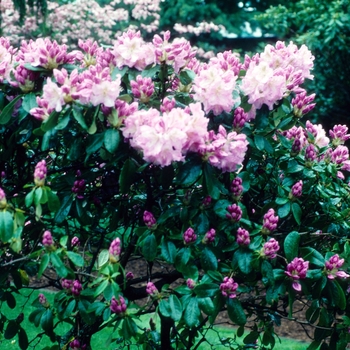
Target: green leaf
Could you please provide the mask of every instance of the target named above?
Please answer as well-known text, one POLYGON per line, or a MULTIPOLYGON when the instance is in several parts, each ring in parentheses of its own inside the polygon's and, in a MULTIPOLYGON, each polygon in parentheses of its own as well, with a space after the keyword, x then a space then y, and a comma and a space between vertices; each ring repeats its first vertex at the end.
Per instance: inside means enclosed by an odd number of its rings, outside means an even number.
POLYGON ((46 269, 49 263, 50 258, 49 254, 44 254, 41 258, 40 264, 38 272, 38 278, 40 278, 41 277, 43 273, 46 269))
POLYGON ((72 299, 68 304, 64 311, 64 318, 67 318, 71 317, 72 314, 76 306, 76 300, 74 299, 72 299))
POLYGON ((223 199, 217 201, 214 207, 214 211, 220 218, 225 219, 226 219, 227 209, 228 206, 232 205, 232 203, 225 199, 223 199))
POLYGON ((289 262, 293 260, 296 257, 298 257, 299 244, 300 238, 300 234, 295 231, 291 231, 286 237, 284 241, 284 249, 286 257, 289 262))
POLYGON ((211 165, 207 163, 203 163, 203 173, 204 177, 203 182, 203 186, 206 193, 212 197, 212 198, 217 200, 219 198, 220 194, 219 186, 219 182, 215 176, 214 173, 213 169, 211 165))
POLYGON ((26 195, 25 199, 25 203, 26 207, 32 206, 30 205, 33 203, 34 193, 35 189, 33 189, 26 195))
POLYGON ((191 256, 191 252, 189 248, 183 248, 181 249, 180 249, 176 256, 175 263, 177 269, 181 272, 187 267, 187 264, 191 256))
POLYGON ((173 264, 175 260, 177 251, 175 244, 173 242, 165 240, 163 236, 162 240, 161 251, 162 257, 169 263, 173 264))
POLYGON ((147 236, 143 243, 142 249, 142 253, 146 260, 149 261, 153 261, 157 255, 157 243, 154 234, 150 234, 152 235, 147 236))
POLYGON ((286 217, 290 213, 291 207, 290 203, 287 203, 285 204, 281 207, 279 207, 277 212, 279 217, 282 218, 286 217))
POLYGON ((178 173, 176 176, 176 180, 175 181, 177 185, 184 185, 184 186, 192 184, 196 182, 201 175, 202 171, 202 162, 201 162, 197 159, 192 159, 185 163, 180 166, 178 173))
POLYGON ((88 127, 85 121, 85 119, 82 113, 82 108, 77 106, 78 105, 74 105, 73 108, 73 116, 81 127, 86 131, 88 130, 88 127))
POLYGON ((74 198, 72 193, 63 199, 62 204, 58 211, 57 211, 54 221, 58 224, 62 223, 67 217, 71 208, 74 198))
POLYGON ((20 349, 23 350, 27 350, 28 348, 29 343, 27 334, 25 330, 21 327, 19 327, 18 337, 18 341, 20 349))
POLYGON ((52 309, 47 309, 43 314, 41 318, 41 323, 40 321, 41 326, 44 330, 44 331, 48 332, 52 331, 53 327, 53 314, 51 310, 52 309))
POLYGON ((14 107, 17 102, 22 96, 23 95, 19 95, 16 97, 9 103, 3 109, 0 115, 0 124, 2 125, 7 124, 10 120, 11 119, 14 107))
POLYGON ((47 132, 53 129, 54 129, 57 124, 58 119, 60 114, 55 111, 53 111, 50 115, 46 121, 41 124, 41 130, 44 130, 42 131, 47 132))
POLYGON ((238 265, 240 270, 245 274, 249 274, 251 272, 252 266, 251 267, 252 263, 253 256, 252 252, 242 248, 241 248, 235 252, 233 257, 234 261, 236 261, 238 265))
POLYGON ((34 196, 34 204, 36 205, 40 204, 42 195, 43 195, 43 191, 42 187, 38 187, 35 189, 34 196))
POLYGON ((298 164, 296 160, 292 159, 293 160, 290 160, 288 164, 287 173, 296 173, 302 171, 304 168, 305 167, 299 164, 298 164))
POLYGON ((120 141, 120 134, 118 130, 112 128, 106 130, 104 136, 104 144, 108 152, 114 154, 118 148, 120 141))
POLYGON ((109 255, 109 251, 106 249, 105 249, 101 251, 98 257, 98 261, 97 259, 98 265, 98 269, 100 269, 104 267, 109 261, 110 256, 109 255))
POLYGON ((194 79, 196 76, 195 72, 191 71, 193 70, 185 69, 180 72, 180 76, 179 76, 181 84, 186 85, 184 86, 191 84, 194 79))
POLYGON ((202 298, 209 297, 213 297, 219 289, 219 287, 217 284, 211 283, 199 283, 201 284, 197 284, 194 289, 193 289, 197 296, 202 298))
POLYGON ((240 302, 237 298, 228 298, 227 302, 226 303, 227 305, 228 315, 231 321, 240 326, 245 324, 247 321, 244 311, 240 302))
POLYGON ((160 314, 166 317, 170 318, 171 316, 171 311, 170 307, 169 302, 163 299, 162 299, 159 304, 159 310, 160 314))
POLYGON ((197 298, 193 297, 194 298, 191 298, 185 309, 184 318, 184 320, 187 326, 191 328, 195 326, 199 323, 200 313, 200 311, 197 298))
POLYGON ((23 99, 22 106, 23 109, 28 113, 29 113, 31 109, 35 108, 39 105, 37 103, 35 94, 31 92, 31 93, 25 95, 23 99))
POLYGON ((261 151, 265 149, 265 137, 261 135, 256 134, 254 137, 254 141, 256 146, 259 151, 261 151))
POLYGON ((207 247, 205 247, 201 254, 201 259, 200 257, 201 265, 202 267, 205 271, 210 270, 216 271, 218 267, 218 261, 216 255, 207 247))
POLYGON ((3 242, 9 242, 11 239, 13 235, 14 231, 14 221, 12 215, 7 211, 0 211, 0 240, 3 242))
POLYGON ((200 308, 205 314, 210 315, 214 312, 215 308, 214 304, 211 298, 209 297, 205 297, 203 298, 198 298, 198 303, 200 308))
POLYGON ((75 266, 82 267, 84 266, 84 261, 83 257, 80 254, 70 251, 65 252, 67 253, 68 258, 72 261, 75 266))
POLYGON ((132 184, 137 170, 137 166, 133 160, 129 159, 127 159, 124 164, 121 171, 119 179, 120 189, 121 194, 125 194, 129 193, 132 184))
POLYGON ((345 310, 346 306, 346 299, 345 294, 342 288, 336 280, 335 279, 328 282, 329 289, 331 293, 332 297, 332 300, 335 304, 337 306, 342 310, 345 310))
POLYGON ((88 159, 90 155, 96 152, 102 147, 104 140, 104 133, 97 133, 99 134, 89 135, 89 136, 87 140, 86 155, 86 160, 88 159))
POLYGON ((325 266, 325 259, 323 256, 323 255, 313 248, 309 247, 305 247, 300 249, 301 255, 302 256, 304 260, 308 260, 310 263, 322 268, 325 266))
POLYGON ((130 339, 135 335, 137 334, 138 328, 136 324, 133 320, 132 318, 128 317, 123 319, 122 332, 124 339, 130 339))
POLYGON ((94 298, 95 298, 101 294, 102 294, 109 284, 109 283, 107 279, 105 280, 101 283, 100 283, 96 289, 94 294, 94 298))
POLYGON ((19 330, 19 326, 16 321, 12 320, 9 321, 4 334, 5 339, 12 339, 16 335, 19 330))
POLYGON ((68 273, 68 271, 64 264, 60 258, 56 253, 57 252, 53 252, 50 254, 50 258, 53 265, 54 266, 57 273, 60 277, 66 277, 68 273))
POLYGON ((274 285, 275 281, 273 270, 271 263, 265 260, 264 260, 261 265, 261 272, 263 276, 263 281, 265 285, 274 285), (265 284, 265 280, 266 278, 266 282, 265 284))
POLYGON ((171 294, 168 301, 171 312, 170 317, 176 322, 177 322, 181 319, 183 310, 182 305, 180 301, 177 297, 176 295, 171 294))
POLYGON ((50 190, 47 190, 47 199, 48 207, 51 212, 55 212, 59 210, 60 206, 60 204, 59 197, 54 193, 50 190))
POLYGON ((298 203, 294 202, 293 204, 292 202, 292 212, 295 219, 299 226, 301 223, 302 211, 300 205, 298 203))

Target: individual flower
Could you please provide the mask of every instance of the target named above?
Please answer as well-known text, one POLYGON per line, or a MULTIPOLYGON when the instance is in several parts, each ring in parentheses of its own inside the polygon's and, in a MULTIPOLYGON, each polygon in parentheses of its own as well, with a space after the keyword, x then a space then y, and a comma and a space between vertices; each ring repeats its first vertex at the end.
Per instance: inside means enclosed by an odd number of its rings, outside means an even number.
POLYGON ((267 242, 265 243, 263 247, 261 252, 261 256, 267 259, 273 259, 278 255, 276 254, 279 250, 280 248, 278 241, 277 241, 273 238, 272 238, 267 242))
POLYGON ((212 228, 208 231, 207 231, 203 239, 202 238, 202 243, 204 244, 208 244, 213 242, 215 241, 216 231, 216 230, 212 228))
POLYGON ((242 179, 239 177, 235 177, 237 178, 233 179, 231 185, 230 190, 235 198, 239 198, 243 192, 242 179))
POLYGON ((188 228, 183 234, 183 240, 185 245, 190 244, 196 241, 197 237, 197 236, 192 228, 188 228))
POLYGON ((153 230, 157 227, 157 223, 155 218, 153 214, 152 213, 148 211, 144 211, 143 218, 143 220, 145 224, 149 229, 153 230))
POLYGON ((146 288, 146 293, 151 296, 154 297, 158 296, 159 295, 159 291, 158 290, 154 284, 155 283, 149 282, 148 281, 146 288))
POLYGON ((313 124, 309 121, 306 121, 306 131, 307 131, 313 135, 313 139, 314 140, 310 139, 309 140, 310 143, 314 144, 320 148, 328 146, 330 141, 328 137, 326 137, 326 133, 321 124, 315 125, 317 124, 313 124))
POLYGON ((240 227, 237 231, 236 241, 238 245, 243 246, 248 246, 250 243, 250 235, 248 231, 240 227))
POLYGON ((36 186, 43 186, 45 185, 45 181, 47 174, 46 160, 40 160, 42 161, 38 162, 35 168, 34 175, 34 182, 36 186))
POLYGON ((154 92, 154 83, 153 83, 151 78, 147 77, 143 78, 141 75, 137 75, 136 80, 131 80, 130 83, 133 95, 143 103, 145 103, 149 102, 150 98, 154 92))
POLYGON ((115 263, 119 261, 119 259, 121 251, 121 241, 119 237, 118 237, 112 241, 110 245, 109 250, 110 262, 115 263))
POLYGON ((0 209, 2 209, 6 208, 7 204, 7 201, 5 193, 1 187, 0 189, 0 209))
POLYGON ((222 295, 231 299, 235 298, 236 297, 236 293, 235 293, 238 287, 238 284, 234 282, 233 278, 230 278, 226 276, 221 284, 220 283, 220 288, 222 295))
POLYGON ((295 257, 292 261, 292 262, 287 265, 287 269, 285 272, 286 275, 291 278, 292 282, 293 280, 292 286, 296 291, 300 292, 301 290, 301 286, 299 282, 300 279, 305 279, 306 277, 307 271, 309 267, 309 262, 305 261, 301 258, 300 258, 295 257))
POLYGON ((275 213, 274 209, 270 208, 266 214, 264 216, 263 220, 263 224, 262 233, 264 234, 268 234, 275 230, 276 230, 279 219, 279 217, 275 215, 275 213))
POLYGON ((46 230, 43 235, 42 242, 43 246, 47 248, 52 246, 53 244, 53 240, 52 235, 50 231, 46 230))
POLYGON ((112 312, 118 314, 124 314, 127 308, 125 300, 121 295, 117 300, 113 295, 113 297, 111 301, 110 308, 112 312))
POLYGON ((329 134, 332 140, 332 144, 335 146, 337 146, 343 144, 350 138, 350 134, 347 134, 348 130, 348 127, 345 125, 335 125, 332 130, 329 131, 329 134))
POLYGON ((338 254, 336 254, 329 258, 329 259, 325 264, 325 273, 327 276, 327 278, 332 280, 336 277, 343 278, 348 278, 350 277, 349 273, 348 275, 345 271, 339 271, 339 267, 340 269, 344 263, 345 259, 340 259, 338 254))
POLYGON ((194 288, 196 284, 196 282, 192 279, 190 278, 186 280, 186 284, 189 289, 194 289, 194 288))
POLYGON ((167 97, 165 97, 162 102, 161 106, 160 107, 161 112, 164 113, 170 112, 173 108, 175 108, 176 103, 175 98, 170 99, 167 97))
POLYGON ((226 208, 226 211, 229 213, 226 213, 226 217, 229 219, 234 222, 238 222, 241 219, 242 215, 242 210, 239 205, 238 205, 235 203, 226 208))
POLYGON ((289 197, 292 198, 298 198, 302 196, 303 182, 304 181, 300 180, 299 181, 295 183, 292 187, 289 197))

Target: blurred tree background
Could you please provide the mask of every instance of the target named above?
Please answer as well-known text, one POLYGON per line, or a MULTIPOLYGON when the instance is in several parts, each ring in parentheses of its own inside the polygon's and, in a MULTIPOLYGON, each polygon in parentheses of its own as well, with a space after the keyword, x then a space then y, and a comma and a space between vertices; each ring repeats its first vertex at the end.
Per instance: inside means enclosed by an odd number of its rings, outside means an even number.
MULTIPOLYGON (((308 91, 315 92, 317 105, 311 117, 314 122, 322 122, 327 129, 334 124, 347 122, 349 118, 350 90, 350 22, 349 18, 350 4, 349 0, 307 0, 282 2, 277 0, 253 0, 249 1, 229 0, 65 0, 50 1, 45 0, 2 0, 0 4, 3 21, 1 25, 4 35, 13 40, 14 34, 25 39, 41 36, 49 36, 53 39, 76 45, 79 36, 86 40, 90 36, 101 43, 112 44, 117 36, 127 29, 140 29, 144 38, 150 40, 154 34, 170 29, 172 36, 185 37, 194 45, 200 48, 202 53, 234 50, 244 54, 261 49, 268 43, 272 43, 277 40, 292 41, 299 45, 304 44, 308 46, 315 56, 314 81, 309 83, 307 87, 308 91), (64 30, 58 25, 65 14, 69 23, 64 30), (76 9, 76 13, 71 15, 66 14, 72 12, 72 7, 76 9), (11 19, 16 29, 9 27, 11 19), (84 32, 76 28, 91 28, 84 32), (71 23, 79 21, 79 15, 82 23, 71 23)), ((211 54, 203 55, 208 58, 211 54)))

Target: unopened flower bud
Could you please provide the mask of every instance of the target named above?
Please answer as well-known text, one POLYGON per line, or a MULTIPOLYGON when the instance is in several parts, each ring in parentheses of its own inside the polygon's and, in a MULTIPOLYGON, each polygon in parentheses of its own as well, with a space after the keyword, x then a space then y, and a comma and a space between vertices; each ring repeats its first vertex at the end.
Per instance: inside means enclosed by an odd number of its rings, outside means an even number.
POLYGON ((46 161, 45 160, 41 160, 43 161, 38 162, 35 168, 34 175, 34 182, 36 186, 44 186, 47 173, 46 161))
POLYGON ((189 278, 189 279, 186 280, 186 284, 189 289, 194 289, 194 288, 196 284, 194 280, 189 278))
POLYGON ((79 246, 80 244, 79 238, 75 236, 71 239, 71 246, 74 247, 79 246))
POLYGON ((152 213, 148 211, 144 211, 143 218, 143 220, 146 226, 151 230, 152 230, 156 229, 157 225, 156 219, 152 213))
POLYGON ((121 252, 121 242, 119 237, 118 237, 112 241, 109 248, 110 260, 113 263, 115 263, 119 261, 119 257, 121 252))
POLYGON ((216 230, 212 228, 205 234, 205 235, 203 239, 202 238, 202 243, 205 244, 211 243, 214 242, 216 234, 216 230))
POLYGON ((53 245, 53 240, 52 235, 50 231, 46 230, 43 235, 42 242, 42 243, 45 247, 49 247, 53 245))
POLYGON ((195 242, 197 238, 197 236, 192 228, 189 228, 184 232, 183 237, 184 244, 189 244, 195 242))
POLYGON ((250 243, 250 235, 248 231, 242 228, 238 228, 237 233, 237 240, 236 238, 237 243, 241 246, 248 246, 250 243))
POLYGON ((220 288, 222 295, 231 299, 236 297, 236 293, 235 293, 238 287, 238 284, 234 282, 233 278, 225 277, 223 281, 224 282, 220 284, 220 288))
POLYGON ((232 181, 230 189, 233 194, 234 197, 238 199, 241 195, 243 192, 242 179, 239 177, 237 177, 232 181))
POLYGON ((290 198, 298 198, 302 196, 303 182, 304 181, 300 180, 299 181, 295 183, 292 187, 290 194, 290 198))
POLYGON ((116 299, 114 296, 111 301, 110 308, 113 313, 120 314, 125 313, 125 312, 127 308, 125 301, 125 299, 121 296, 119 296, 119 299, 116 299))
POLYGON ((241 219, 242 215, 242 209, 237 204, 233 204, 229 206, 228 206, 226 210, 229 212, 227 214, 226 212, 226 217, 232 221, 234 222, 238 222, 241 219))
POLYGON ((261 254, 261 256, 266 258, 269 259, 274 259, 277 255, 276 253, 279 251, 280 247, 278 241, 277 241, 273 238, 272 237, 269 241, 264 244, 261 254))
POLYGON ((6 196, 4 191, 0 188, 0 209, 2 209, 6 208, 7 204, 6 196))
POLYGON ((264 216, 263 220, 263 224, 262 233, 264 234, 268 234, 273 231, 277 228, 277 224, 279 220, 279 216, 275 216, 275 212, 272 208, 268 210, 268 211, 264 216))

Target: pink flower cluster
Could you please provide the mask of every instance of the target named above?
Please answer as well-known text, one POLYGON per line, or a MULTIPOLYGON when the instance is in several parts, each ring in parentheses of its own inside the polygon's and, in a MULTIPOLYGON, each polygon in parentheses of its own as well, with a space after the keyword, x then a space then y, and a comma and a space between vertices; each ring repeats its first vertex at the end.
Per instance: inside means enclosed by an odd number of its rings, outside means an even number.
POLYGON ((73 350, 85 350, 87 348, 86 344, 84 344, 82 345, 78 339, 75 339, 69 343, 69 347, 73 350))
POLYGON ((309 112, 314 108, 316 104, 312 103, 315 97, 315 94, 311 94, 310 96, 306 96, 306 91, 303 91, 299 93, 291 100, 292 104, 294 112, 294 113, 297 117, 301 117, 309 112))
POLYGON ((150 229, 155 229, 157 225, 156 219, 152 213, 148 211, 144 211, 143 218, 143 220, 146 226, 150 229))
POLYGON ((249 117, 248 113, 245 113, 243 108, 239 107, 238 107, 234 110, 234 114, 233 125, 234 129, 238 131, 238 130, 242 129, 246 122, 249 121, 249 117))
POLYGON ((341 144, 344 144, 349 138, 350 140, 350 134, 347 134, 348 130, 348 127, 345 125, 335 125, 332 130, 329 131, 329 134, 332 140, 332 144, 335 146, 337 146, 341 144))
POLYGON ((349 273, 348 275, 345 271, 339 271, 339 267, 340 269, 344 263, 345 260, 340 258, 338 254, 336 254, 329 258, 329 259, 325 264, 325 272, 327 276, 327 278, 332 280, 336 277, 343 278, 348 278, 350 277, 349 273))
POLYGON ((0 209, 4 209, 7 205, 7 201, 5 193, 1 187, 0 190, 0 209))
POLYGON ((190 244, 196 241, 197 237, 197 236, 192 228, 188 228, 183 234, 183 240, 185 245, 190 244))
POLYGON ((159 293, 158 289, 156 287, 153 282, 148 282, 146 288, 146 293, 151 296, 153 297, 158 295, 159 293))
POLYGON ((45 307, 49 306, 48 305, 48 303, 46 297, 45 298, 44 294, 40 293, 38 296, 39 303, 45 307))
POLYGON ((278 250, 279 252, 280 247, 278 241, 277 241, 273 238, 272 237, 269 241, 264 244, 261 254, 264 257, 268 259, 274 259, 277 255, 278 250))
POLYGON ((112 241, 109 248, 110 261, 113 263, 115 263, 119 261, 119 257, 121 252, 121 241, 119 237, 118 237, 112 241))
POLYGON ((264 216, 263 220, 263 224, 262 233, 264 234, 268 234, 275 230, 276 230, 279 219, 279 217, 275 215, 275 211, 272 208, 268 210, 268 211, 264 216))
POLYGON ((291 189, 291 196, 297 198, 301 197, 302 196, 303 182, 304 181, 300 180, 294 184, 291 189))
POLYGON ((301 258, 294 258, 291 263, 288 264, 285 273, 293 281, 292 286, 296 291, 300 292, 301 290, 301 286, 299 282, 300 279, 305 279, 306 277, 307 271, 309 267, 309 262, 305 261, 301 258))
POLYGON ((186 280, 186 284, 189 289, 194 289, 195 285, 196 287, 196 283, 192 278, 191 280, 190 278, 186 280))
POLYGON ((203 239, 202 238, 202 243, 205 244, 209 244, 215 241, 216 231, 216 230, 212 228, 207 232, 206 233, 203 239))
POLYGON ((81 199, 84 196, 80 193, 84 192, 86 185, 85 180, 83 179, 79 180, 76 180, 73 185, 72 190, 73 193, 77 194, 77 197, 81 199))
POLYGON ((140 75, 138 75, 135 82, 135 80, 130 81, 130 85, 132 89, 132 92, 135 97, 136 98, 140 100, 140 102, 147 103, 154 92, 154 83, 153 83, 151 78, 146 77, 144 78, 140 75))
POLYGON ((223 296, 227 297, 232 299, 236 297, 236 293, 235 293, 238 287, 238 283, 235 283, 233 279, 226 276, 223 281, 220 285, 220 289, 223 296))
POLYGON ((82 290, 82 286, 79 280, 74 280, 62 279, 61 282, 62 287, 73 294, 73 296, 78 297, 80 294, 82 290))
POLYGON ((238 222, 241 219, 242 215, 242 210, 239 205, 235 204, 233 204, 227 207, 227 209, 228 213, 226 213, 226 217, 232 221, 234 222, 238 222))
POLYGON ((39 162, 38 162, 35 168, 34 175, 34 182, 36 186, 44 186, 46 177, 47 175, 47 169, 46 162, 47 161, 43 160, 39 162))
POLYGON ((248 246, 250 243, 250 235, 248 231, 240 227, 237 231, 237 235, 236 240, 238 245, 243 246, 248 246))
POLYGON ((114 313, 118 314, 122 314, 126 312, 127 306, 124 298, 121 296, 117 299, 113 296, 112 300, 111 298, 110 310, 114 313))
POLYGON ((72 247, 76 247, 80 245, 80 241, 78 237, 74 236, 71 240, 71 245, 72 247))
POLYGON ((303 91, 299 86, 306 78, 311 79, 314 77, 309 73, 313 66, 313 56, 306 46, 302 45, 300 49, 292 43, 287 46, 282 42, 278 41, 275 46, 269 45, 266 46, 264 52, 251 58, 246 57, 245 66, 247 69, 245 77, 242 80, 242 92, 249 97, 248 102, 256 108, 260 108, 264 103, 271 111, 276 102, 286 96, 292 91, 297 92, 303 91))
POLYGON ((46 230, 43 235, 42 242, 42 243, 44 247, 49 247, 53 245, 53 240, 52 235, 50 231, 46 230))
POLYGON ((242 179, 240 177, 236 177, 236 178, 232 180, 230 190, 232 193, 234 197, 239 198, 243 192, 242 179))

